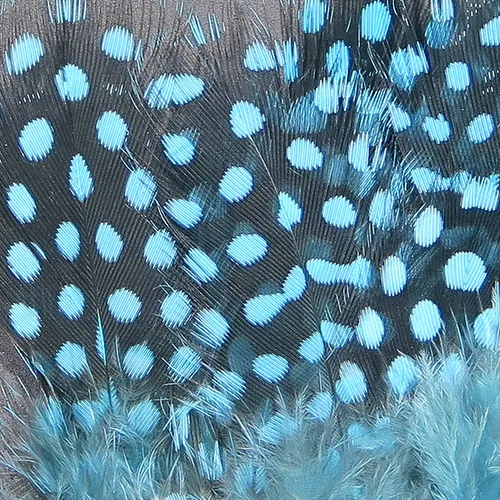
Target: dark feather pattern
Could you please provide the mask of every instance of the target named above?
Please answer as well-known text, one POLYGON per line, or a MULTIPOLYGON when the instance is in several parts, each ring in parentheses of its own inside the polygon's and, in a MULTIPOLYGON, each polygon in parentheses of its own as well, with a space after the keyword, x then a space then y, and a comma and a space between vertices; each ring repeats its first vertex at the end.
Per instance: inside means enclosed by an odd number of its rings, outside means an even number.
MULTIPOLYGON (((461 498, 425 468, 430 461, 421 446, 430 414, 418 406, 426 396, 440 412, 454 396, 434 372, 451 362, 451 371, 471 374, 458 399, 478 384, 475 376, 489 371, 500 333, 498 286, 500 263, 498 135, 499 111, 500 3, 496 1, 436 0, 424 1, 304 0, 280 5, 282 37, 275 41, 262 22, 231 1, 222 17, 200 18, 178 6, 151 1, 117 3, 79 0, 52 0, 33 10, 33 3, 16 2, 2 13, 4 65, 0 73, 1 317, 32 369, 45 384, 49 400, 32 425, 45 437, 28 445, 37 465, 30 473, 37 488, 50 498, 76 498, 61 461, 49 473, 39 458, 53 438, 66 461, 82 462, 76 442, 83 436, 97 465, 109 451, 104 435, 122 427, 122 446, 110 469, 119 486, 87 484, 84 498, 176 498, 175 494, 227 498, 428 498, 418 490, 393 487, 413 480, 402 464, 390 488, 368 483, 335 493, 333 485, 309 483, 310 496, 298 481, 284 497, 275 484, 286 484, 282 471, 288 459, 298 466, 289 445, 305 439, 333 442, 344 434, 383 446, 385 424, 404 427, 413 418, 416 422, 393 460, 416 453, 420 458, 421 485, 441 498, 461 498), (248 447, 265 475, 278 478, 270 488, 258 486, 260 472, 237 472, 250 458, 248 447), (155 476, 154 484, 140 488, 134 474, 155 476), (171 476, 155 469, 166 456, 171 476), (382 410, 372 430, 362 427, 382 410), (339 425, 323 429, 338 414, 339 425), (248 480, 248 495, 237 485, 248 480), (277 464, 261 464, 270 455, 277 464)), ((311 478, 332 474, 310 470, 311 478)), ((379 464, 375 475, 389 473, 379 464)))

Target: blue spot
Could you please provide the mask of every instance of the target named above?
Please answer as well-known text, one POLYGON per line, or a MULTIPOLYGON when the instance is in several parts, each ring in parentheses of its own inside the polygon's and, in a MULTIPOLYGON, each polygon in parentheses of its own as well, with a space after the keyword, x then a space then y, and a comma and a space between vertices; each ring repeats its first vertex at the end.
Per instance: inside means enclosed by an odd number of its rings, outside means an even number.
POLYGON ((73 157, 70 164, 69 175, 69 185, 71 193, 81 202, 83 202, 92 194, 94 187, 92 176, 85 160, 82 155, 78 154, 73 157))
POLYGON ((228 321, 217 311, 213 309, 204 309, 197 314, 194 325, 195 332, 193 334, 195 338, 208 348, 217 349, 221 347, 230 335, 230 327, 228 321))
POLYGON ((324 339, 320 333, 315 333, 303 341, 300 345, 298 352, 299 356, 303 359, 309 363, 314 364, 319 363, 323 358, 326 352, 324 339))
POLYGON ((139 168, 130 173, 126 182, 124 195, 128 204, 129 204, 136 210, 140 212, 148 210, 151 206, 155 198, 157 190, 157 186, 153 176, 149 171, 139 168))
POLYGON ((268 249, 268 244, 265 238, 257 234, 241 234, 243 235, 236 236, 228 245, 226 250, 229 257, 238 264, 242 266, 250 266, 260 261, 266 256, 268 249))
POLYGON ((266 71, 275 70, 278 68, 278 64, 276 56, 273 50, 269 49, 263 42, 256 41, 249 46, 246 50, 244 61, 244 67, 252 71, 266 71))
POLYGON ((353 328, 340 324, 325 320, 321 322, 320 328, 320 332, 323 339, 329 346, 335 349, 339 349, 344 347, 354 338, 355 332, 353 328))
POLYGON ((158 425, 161 417, 160 411, 154 403, 148 400, 149 401, 143 401, 132 407, 128 412, 127 419, 130 426, 140 437, 145 437, 152 433, 158 425))
POLYGON ((296 419, 286 415, 276 414, 271 417, 262 427, 259 434, 260 440, 271 445, 279 445, 284 440, 299 432, 299 426, 296 419))
POLYGON ((336 394, 343 403, 348 404, 359 403, 364 399, 368 391, 366 378, 359 366, 351 362, 345 362, 341 364, 339 371, 340 379, 335 384, 336 394))
POLYGON ((154 353, 146 345, 134 345, 128 349, 123 358, 122 365, 123 370, 126 375, 133 380, 139 380, 144 378, 151 372, 155 359, 154 353))
POLYGON ((155 269, 163 270, 172 266, 177 256, 177 250, 175 242, 169 233, 165 230, 161 230, 148 237, 144 250, 144 258, 149 266, 155 269))
POLYGON ((34 67, 40 61, 44 54, 44 48, 40 39, 32 34, 25 33, 14 41, 9 51, 5 53, 5 63, 6 69, 9 75, 19 75, 34 67))
POLYGON ((350 80, 334 78, 322 80, 314 92, 314 105, 319 111, 325 114, 338 113, 341 109, 347 111, 353 98, 358 85, 359 79, 356 72, 350 80))
POLYGON ((449 259, 444 268, 444 273, 446 286, 453 290, 459 290, 469 292, 476 292, 480 290, 484 283, 487 277, 487 270, 484 262, 479 256, 472 252, 457 252, 449 259))
POLYGON ((466 129, 468 137, 471 142, 475 144, 479 144, 488 140, 493 134, 496 127, 492 115, 483 113, 474 118, 468 125, 466 129))
POLYGON ((118 151, 124 146, 128 133, 128 127, 124 119, 115 111, 105 111, 99 118, 96 124, 97 138, 102 146, 111 151, 118 151))
POLYGON ((78 319, 83 315, 85 308, 85 297, 81 289, 75 285, 71 284, 72 285, 65 285, 58 294, 58 307, 60 312, 70 320, 74 320, 78 319))
POLYGON ((71 405, 73 417, 81 428, 88 433, 91 433, 95 428, 102 414, 102 410, 98 402, 93 402, 85 400, 75 402, 71 405))
POLYGON ((350 49, 344 41, 340 40, 332 45, 327 52, 326 57, 326 69, 331 77, 332 77, 336 80, 342 80, 348 78, 350 66, 350 49))
POLYGON ((479 37, 481 45, 486 46, 500 46, 500 17, 496 17, 488 22, 480 29, 479 33, 479 37))
POLYGON ((327 12, 328 8, 327 3, 323 0, 305 0, 304 7, 302 13, 302 28, 305 33, 317 33, 321 31, 326 22, 327 12))
POLYGON ((66 375, 73 378, 78 378, 82 376, 85 371, 89 370, 89 367, 86 352, 82 345, 70 342, 65 342, 55 355, 55 361, 58 368, 66 375))
POLYGON ((493 176, 489 178, 474 178, 469 182, 467 187, 463 192, 463 196, 461 204, 461 208, 467 210, 476 208, 488 211, 495 211, 498 207, 500 194, 499 191, 499 176, 493 176))
POLYGON ((453 62, 448 65, 445 71, 446 82, 449 89, 457 92, 466 90, 471 84, 471 76, 469 67, 466 63, 460 62, 453 62))
POLYGON ((175 352, 172 356, 168 365, 174 382, 179 383, 193 378, 201 368, 202 358, 195 350, 187 346, 183 346, 178 349, 175 352))
POLYGON ((215 373, 213 381, 215 386, 222 392, 227 395, 231 399, 237 400, 242 398, 246 388, 245 380, 238 374, 233 372, 225 371, 220 371, 215 373))
POLYGON ((396 256, 390 256, 385 261, 381 269, 380 273, 382 286, 384 293, 390 297, 400 294, 406 286, 408 278, 408 273, 406 265, 403 260, 396 256))
POLYGON ((287 158, 290 162, 292 166, 300 170, 312 171, 322 167, 324 160, 324 156, 318 147, 310 140, 300 138, 292 141, 287 150, 287 158))
POLYGON ((451 136, 452 132, 450 123, 446 120, 442 114, 439 114, 436 118, 430 117, 426 117, 422 125, 422 129, 429 135, 430 140, 437 144, 443 143, 449 140, 451 136))
POLYGON ((150 108, 161 110, 173 105, 184 105, 194 100, 203 94, 205 87, 204 81, 194 75, 186 74, 180 74, 176 75, 168 74, 164 74, 154 80, 152 80, 146 89, 144 96, 150 108))
POLYGON ((253 184, 254 182, 252 174, 246 169, 242 167, 230 167, 224 174, 219 184, 219 193, 227 202, 232 203, 240 202, 250 194, 253 188, 253 184))
POLYGON ((255 358, 253 362, 253 371, 257 377, 268 383, 278 383, 285 377, 289 369, 289 364, 287 360, 280 356, 272 354, 264 354, 266 355, 261 355, 255 358))
POLYGON ((387 38, 392 19, 389 9, 387 5, 378 0, 377 0, 364 7, 361 13, 361 36, 365 39, 371 42, 382 42, 387 38))
POLYGON ((90 88, 87 76, 83 70, 72 64, 67 64, 59 70, 55 77, 55 84, 58 92, 62 100, 76 102, 84 100, 88 96, 90 88))
POLYGON ((103 260, 109 263, 114 263, 118 261, 123 250, 124 244, 121 236, 114 227, 107 223, 100 223, 96 232, 95 239, 96 247, 99 254, 103 260))
MULTIPOLYGON (((80 0, 77 2, 74 0, 55 0, 56 5, 55 10, 55 22, 59 23, 63 23, 67 22, 71 23, 75 23, 87 19, 87 0, 80 0)), ((48 11, 52 22, 54 22, 51 11, 48 11)))
POLYGON ((299 49, 297 44, 292 40, 287 40, 281 46, 277 42, 276 47, 276 53, 278 64, 284 69, 284 80, 289 83, 296 81, 299 75, 299 49))
POLYGON ((16 334, 24 339, 31 340, 39 336, 41 331, 41 321, 40 316, 37 310, 23 303, 14 303, 9 310, 9 315, 10 323, 16 334))
POLYGON ((186 321, 191 313, 191 302, 187 294, 181 291, 175 290, 167 295, 162 302, 160 310, 160 316, 167 327, 172 328, 177 328, 183 325, 186 321))
POLYGON ((11 245, 7 253, 6 260, 10 270, 16 278, 27 283, 34 281, 40 273, 41 269, 40 262, 30 248, 25 244, 21 242, 18 242, 11 245))
POLYGON ((365 289, 371 286, 373 279, 373 267, 370 261, 362 257, 358 257, 356 260, 349 264, 338 264, 327 261, 323 259, 312 259, 306 262, 306 268, 313 280, 322 285, 333 285, 341 283, 348 284, 361 289, 365 289))
POLYGON ((364 172, 368 169, 369 165, 369 135, 366 133, 364 133, 359 135, 356 139, 351 141, 348 148, 348 158, 349 164, 353 166, 356 170, 360 172, 364 172))
POLYGON ((384 230, 391 229, 394 225, 396 217, 395 208, 394 209, 395 202, 394 198, 389 191, 379 191, 373 196, 369 211, 369 220, 376 228, 384 230))
POLYGON ((133 292, 125 288, 121 288, 112 293, 107 300, 108 308, 110 313, 117 322, 122 323, 133 323, 141 313, 142 304, 138 296, 133 292))
POLYGON ((309 415, 316 420, 321 422, 325 422, 329 420, 333 412, 334 402, 332 394, 328 392, 321 392, 316 394, 306 406, 306 410, 309 415))
POLYGON ((55 240, 56 247, 63 257, 70 261, 75 261, 80 254, 81 240, 79 231, 75 224, 68 222, 62 222, 56 231, 55 240))
POLYGON ((433 340, 438 334, 444 325, 440 310, 436 304, 429 300, 422 300, 413 307, 410 316, 410 325, 412 333, 416 339, 422 342, 427 342, 433 340))
POLYGON ((278 223, 284 228, 288 231, 292 231, 293 227, 294 226, 302 221, 302 217, 303 213, 302 209, 298 203, 287 193, 281 192, 278 196, 278 201, 279 205, 278 212, 278 223))
POLYGON ((424 73, 429 73, 429 64, 423 46, 418 43, 415 47, 410 46, 399 49, 392 54, 389 69, 389 76, 392 82, 399 88, 404 91, 411 91, 416 82, 417 77, 424 73))
POLYGON ((355 224, 357 217, 357 212, 352 202, 343 196, 335 196, 326 201, 323 206, 322 215, 325 222, 335 227, 343 229, 351 227, 355 224))
POLYGON ((264 326, 273 320, 282 310, 288 301, 286 296, 281 293, 274 293, 276 294, 259 295, 246 301, 244 308, 245 319, 251 324, 255 326, 264 326))
POLYGON ((167 134, 162 136, 162 142, 164 153, 170 161, 173 164, 177 166, 184 166, 190 163, 194 159, 196 152, 196 144, 193 138, 189 137, 188 134, 167 134))
POLYGON ((419 372, 419 369, 415 361, 408 356, 404 355, 400 355, 392 361, 387 371, 387 378, 392 392, 399 398, 407 394, 416 385, 419 372))
POLYGON ((101 50, 109 57, 121 61, 130 61, 133 59, 134 55, 135 44, 133 35, 129 30, 121 26, 113 26, 105 31, 101 41, 101 50))
POLYGON ((171 218, 182 227, 186 229, 190 229, 196 226, 203 218, 203 211, 201 206, 197 203, 193 201, 184 199, 176 199, 166 202, 165 209, 171 218))
POLYGON ((389 110, 392 126, 395 132, 398 133, 402 132, 407 129, 411 126, 411 118, 408 112, 392 103, 389 103, 389 110))
POLYGON ((35 219, 37 208, 36 203, 28 188, 23 184, 14 183, 7 190, 7 205, 13 216, 22 224, 31 222, 35 219))
POLYGON ((441 0, 437 1, 435 0, 430 2, 431 14, 434 21, 443 23, 454 19, 455 15, 454 2, 456 0, 441 0))
POLYGON ((19 146, 23 154, 28 161, 40 161, 47 157, 52 150, 54 143, 54 132, 52 127, 48 120, 44 118, 38 118, 31 121, 21 130, 18 141, 19 142, 19 146))
POLYGON ((369 307, 367 307, 361 312, 356 330, 356 336, 359 343, 364 347, 368 349, 378 349, 383 341, 385 334, 385 328, 384 321, 378 312, 369 307))
POLYGON ((496 351, 498 349, 500 332, 500 288, 497 282, 493 290, 492 307, 484 310, 476 319, 474 322, 473 329, 475 338, 479 346, 496 351))
POLYGON ((420 193, 434 193, 449 189, 451 185, 450 180, 442 177, 438 172, 424 167, 421 167, 411 170, 411 179, 417 189, 420 193))
POLYGON ((195 248, 190 250, 184 260, 184 263, 187 268, 186 271, 189 276, 195 281, 200 284, 207 283, 216 279, 219 273, 219 268, 212 258, 207 255, 206 253, 199 249, 195 248))
POLYGON ((264 129, 265 118, 260 109, 255 105, 246 101, 239 101, 232 106, 230 113, 230 122, 233 133, 239 138, 248 138, 264 129))
POLYGON ((430 206, 423 211, 418 217, 415 223, 414 230, 414 238, 417 245, 424 247, 428 247, 434 244, 440 237, 444 228, 444 221, 441 213, 435 206, 430 206))
POLYGON ((306 275, 301 267, 295 266, 289 273, 286 278, 282 288, 284 297, 290 301, 295 301, 300 299, 306 291, 307 287, 306 275))
POLYGON ((451 21, 445 22, 438 22, 432 19, 428 24, 425 31, 425 35, 427 42, 428 46, 434 49, 443 49, 447 47, 452 40, 455 33, 455 23, 451 21))

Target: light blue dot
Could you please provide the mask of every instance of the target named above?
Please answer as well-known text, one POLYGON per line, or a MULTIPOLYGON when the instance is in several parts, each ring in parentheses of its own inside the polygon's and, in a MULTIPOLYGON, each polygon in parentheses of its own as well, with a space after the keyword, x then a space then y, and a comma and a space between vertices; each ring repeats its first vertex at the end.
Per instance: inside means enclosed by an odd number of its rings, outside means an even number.
POLYGON ((71 23, 75 23, 87 19, 87 4, 86 0, 80 0, 77 2, 74 0, 56 0, 55 17, 54 19, 54 12, 49 12, 51 22, 64 23, 68 22, 71 23))
POLYGON ((383 341, 385 334, 385 328, 384 321, 379 313, 369 307, 367 307, 361 312, 356 330, 356 336, 359 343, 364 347, 368 349, 378 349, 383 341))
POLYGON ((196 226, 203 218, 203 211, 201 206, 194 201, 183 199, 175 199, 167 202, 165 206, 165 209, 171 218, 182 227, 186 229, 190 229, 196 226))
POLYGON ((367 289, 372 285, 374 272, 372 263, 363 257, 359 257, 349 264, 338 264, 327 261, 323 259, 312 259, 306 262, 306 269, 313 280, 318 283, 324 285, 334 285, 340 283, 349 284, 359 289, 367 289))
POLYGON ((500 286, 497 282, 493 290, 492 307, 484 310, 481 314, 478 315, 474 322, 473 329, 474 336, 478 345, 483 348, 496 351, 498 349, 500 333, 500 286))
POLYGON ((237 400, 241 398, 245 392, 246 386, 245 380, 238 374, 233 372, 225 371, 220 371, 215 373, 213 381, 218 390, 219 390, 225 394, 231 399, 237 400))
POLYGON ((432 141, 437 144, 441 144, 448 141, 451 137, 452 131, 450 123, 446 120, 442 114, 439 114, 436 118, 432 117, 426 117, 422 125, 423 130, 427 133, 432 141))
POLYGON ((27 187, 23 184, 14 183, 7 190, 7 205, 13 216, 17 219, 19 223, 23 224, 32 222, 36 216, 37 208, 35 200, 27 187))
POLYGON ((412 122, 409 113, 400 107, 395 105, 394 103, 389 103, 389 110, 392 126, 396 133, 400 133, 406 130, 411 126, 412 122))
POLYGON ((352 202, 343 196, 335 196, 326 201, 323 206, 322 215, 326 223, 341 229, 348 228, 355 224, 357 217, 357 212, 352 202))
POLYGON ((62 222, 56 231, 55 240, 56 247, 63 257, 72 262, 76 260, 80 254, 81 244, 81 240, 79 231, 75 224, 68 222, 62 222))
POLYGON ((101 145, 105 148, 111 151, 118 151, 124 146, 128 133, 128 126, 124 119, 115 111, 105 111, 99 118, 96 124, 97 138, 101 145))
POLYGON ((69 185, 71 193, 81 202, 83 202, 90 197, 94 188, 93 179, 85 160, 82 155, 78 154, 71 159, 69 173, 69 185))
POLYGON ((177 254, 177 250, 175 242, 168 231, 164 230, 160 230, 149 236, 144 249, 144 257, 148 265, 154 269, 163 270, 171 267, 175 261, 177 254))
POLYGON ((422 342, 428 342, 432 340, 437 336, 444 325, 439 307, 433 302, 427 299, 419 301, 412 309, 410 316, 410 325, 412 333, 416 339, 422 342))
POLYGON ((267 294, 259 295, 248 300, 246 302, 244 306, 244 314, 247 321, 254 326, 263 326, 269 323, 280 313, 287 303, 288 301, 287 297, 281 293, 277 293, 273 294, 267 294))
POLYGON ((162 302, 160 309, 160 316, 167 327, 172 328, 177 328, 183 325, 189 317, 191 313, 191 303, 190 299, 186 293, 181 291, 175 290, 167 295, 162 302))
POLYGON ((129 348, 123 357, 122 366, 125 375, 134 380, 139 380, 145 378, 151 371, 153 367, 155 359, 154 353, 146 345, 136 345, 129 348))
POLYGON ((461 208, 465 210, 474 209, 481 209, 487 211, 495 211, 498 207, 500 198, 499 185, 500 178, 496 175, 489 178, 474 178, 469 181, 463 192, 463 196, 461 204, 461 208))
POLYGON ((389 76, 392 82, 400 89, 409 92, 414 86, 419 75, 429 72, 429 63, 424 49, 422 45, 417 42, 416 46, 411 46, 399 49, 392 54, 389 66, 389 76))
POLYGON ((335 383, 335 387, 337 395, 342 402, 346 404, 352 404, 361 402, 366 396, 368 389, 365 375, 359 366, 351 362, 345 362, 340 365, 339 373, 340 379, 335 383))
POLYGON ((196 316, 194 324, 194 330, 193 334, 196 339, 206 347, 213 349, 219 349, 226 341, 230 334, 230 327, 228 321, 223 317, 221 313, 213 309, 203 309, 196 316))
POLYGON ((303 341, 300 345, 298 351, 299 356, 303 359, 309 363, 314 364, 318 363, 322 360, 324 356, 326 351, 325 347, 325 343, 321 334, 319 333, 315 333, 303 341))
POLYGON ((265 118, 260 109, 255 104, 245 101, 239 101, 233 105, 230 114, 230 120, 231 128, 236 137, 241 139, 250 137, 263 130, 264 128, 265 118))
POLYGON ((381 269, 380 274, 383 291, 387 296, 392 297, 401 293, 406 286, 408 278, 408 271, 406 265, 402 259, 396 256, 390 256, 385 261, 381 269))
POLYGON ((193 378, 201 368, 202 362, 201 356, 193 349, 187 346, 179 347, 172 356, 168 364, 173 381, 179 383, 193 378))
POLYGON ((101 40, 101 50, 109 57, 123 62, 132 60, 134 56, 135 44, 134 38, 131 32, 123 26, 113 26, 105 31, 101 40))
POLYGON ((478 144, 482 143, 486 141, 492 136, 495 131, 496 127, 492 115, 483 113, 475 117, 468 125, 466 129, 467 134, 470 141, 474 144, 478 144))
POLYGON ((445 70, 445 75, 447 87, 451 90, 457 92, 466 90, 471 84, 471 76, 469 67, 466 63, 462 62, 451 62, 445 70))
POLYGON ((160 411, 154 403, 148 400, 149 401, 143 401, 132 407, 129 411, 127 417, 128 423, 135 433, 142 437, 145 437, 152 433, 158 425, 161 417, 160 411))
POLYGON ((377 0, 364 7, 361 13, 361 30, 361 36, 365 39, 371 42, 382 42, 387 38, 392 19, 389 9, 386 4, 378 0, 377 0))
POLYGON ((65 342, 57 352, 55 356, 55 361, 57 366, 63 373, 72 378, 80 378, 85 371, 89 370, 89 368, 86 351, 82 345, 70 342, 65 342))
POLYGON ((394 225, 396 219, 395 206, 395 201, 393 196, 389 191, 381 190, 374 194, 369 210, 369 221, 377 228, 383 230, 391 229, 394 225))
POLYGON ((321 422, 325 422, 329 420, 333 412, 334 402, 332 394, 328 392, 321 392, 316 394, 307 405, 306 408, 307 413, 314 419, 321 422))
POLYGON ((200 284, 207 283, 216 279, 219 273, 219 268, 212 258, 200 249, 195 248, 190 250, 184 260, 187 274, 195 281, 200 284))
POLYGON ((453 290, 459 290, 469 292, 476 292, 480 290, 487 278, 487 270, 484 261, 476 254, 472 252, 458 252, 449 258, 444 268, 444 273, 446 286, 453 290))
POLYGON ((481 45, 486 46, 500 46, 500 17, 495 17, 488 22, 480 29, 479 33, 479 37, 481 45))
POLYGON ((417 383, 419 371, 419 369, 415 361, 407 355, 401 355, 392 361, 387 371, 387 378, 392 392, 398 397, 402 397, 412 390, 417 383))
POLYGON ((305 273, 301 267, 297 266, 291 269, 284 282, 282 288, 284 297, 289 301, 294 301, 298 300, 302 297, 305 292, 307 288, 307 281, 305 273))
POLYGON ((340 349, 346 346, 355 336, 355 332, 353 328, 344 325, 329 321, 323 320, 320 326, 320 332, 323 339, 328 345, 334 349, 340 349))
POLYGON ((67 64, 59 70, 55 77, 55 82, 56 88, 62 100, 76 102, 84 100, 88 96, 90 88, 88 78, 84 71, 77 66, 71 64, 67 64))
POLYGON ((91 433, 95 428, 102 414, 102 410, 98 402, 93 402, 85 400, 75 402, 71 405, 73 417, 81 428, 88 433, 91 433))
POLYGON ((196 143, 192 138, 184 134, 167 134, 162 136, 162 142, 164 153, 173 165, 180 166, 184 166, 190 163, 194 159, 196 152, 196 143))
POLYGON ((37 278, 41 271, 41 266, 39 260, 28 246, 20 241, 11 245, 7 253, 6 259, 9 269, 16 278, 30 284, 37 278))
POLYGON ((14 303, 9 310, 9 318, 11 326, 17 335, 24 339, 31 340, 36 338, 40 335, 41 329, 41 321, 40 316, 37 310, 23 303, 14 303))
POLYGON ((456 31, 456 24, 453 22, 439 22, 432 19, 427 25, 425 32, 425 37, 427 41, 427 45, 431 48, 436 49, 444 49, 448 47, 456 31))
POLYGON ((261 427, 259 435, 260 440, 266 443, 277 446, 284 440, 299 432, 299 426, 296 419, 287 415, 275 414, 261 427))
POLYGON ((302 28, 305 33, 317 33, 321 31, 326 22, 328 6, 324 0, 305 0, 305 1, 302 13, 302 28))
POLYGON ((431 246, 438 241, 444 228, 444 221, 441 213, 434 205, 427 208, 420 214, 415 222, 414 231, 414 239, 416 244, 423 247, 427 247, 431 246))
POLYGON ((95 242, 98 253, 105 262, 114 263, 118 261, 123 250, 124 244, 121 236, 114 227, 107 223, 101 223, 98 227, 95 236, 95 242))
POLYGON ((312 171, 320 168, 323 166, 324 158, 323 154, 318 147, 310 140, 300 138, 293 140, 287 149, 287 158, 292 166, 300 170, 312 171))
POLYGON ((276 43, 276 54, 279 65, 283 68, 284 80, 289 83, 296 81, 299 75, 299 62, 300 60, 299 47, 296 42, 290 39, 282 43, 276 43))
POLYGON ((302 222, 303 211, 298 202, 291 197, 288 193, 281 192, 278 196, 278 222, 282 227, 288 231, 292 231, 293 227, 301 222, 302 222))
POLYGON ((284 379, 289 370, 289 362, 284 358, 274 354, 264 354, 255 358, 253 362, 253 373, 262 380, 268 383, 277 383, 284 379))
POLYGON ((331 45, 326 54, 326 68, 330 76, 337 80, 342 80, 348 78, 351 61, 349 46, 344 41, 340 40, 331 45))
POLYGON ((252 192, 254 181, 252 174, 245 168, 241 167, 230 167, 224 174, 219 184, 219 193, 228 203, 236 203, 242 201, 252 192))
POLYGON ((65 285, 58 294, 58 307, 60 312, 70 320, 74 320, 78 319, 83 315, 85 308, 85 297, 81 289, 75 285, 71 284, 72 285, 65 285))
POLYGON ((44 46, 39 38, 29 33, 25 33, 14 41, 9 51, 5 53, 5 63, 6 69, 9 75, 19 75, 32 68, 39 63, 44 54, 44 46))
POLYGON ((194 100, 203 94, 205 87, 204 81, 198 77, 188 74, 163 74, 156 79, 151 81, 145 91, 144 97, 150 108, 161 110, 173 105, 184 105, 194 100))
POLYGON ((37 118, 26 124, 20 133, 18 141, 20 149, 27 160, 32 161, 40 161, 47 157, 52 150, 54 143, 54 132, 52 127, 48 120, 44 118, 37 118))
POLYGON ((138 296, 133 292, 125 288, 121 288, 112 293, 107 300, 108 308, 110 313, 117 322, 122 323, 132 323, 137 319, 141 312, 142 304, 138 296))
POLYGON ((126 182, 124 195, 128 204, 137 211, 142 212, 148 210, 151 206, 155 198, 157 190, 157 184, 152 174, 146 170, 141 168, 139 168, 132 171, 129 175, 126 182))
POLYGON ((273 50, 269 49, 263 42, 257 41, 251 44, 246 50, 244 60, 244 67, 252 71, 266 71, 275 70, 278 68, 278 64, 276 56, 273 50))
POLYGON ((348 158, 349 164, 353 166, 356 170, 360 172, 364 172, 368 169, 369 165, 369 136, 366 132, 362 134, 358 135, 358 137, 350 142, 348 150, 348 158))
POLYGON ((226 252, 233 261, 242 266, 250 266, 255 264, 264 258, 268 251, 268 243, 265 238, 257 234, 243 234, 235 237, 228 245, 226 252))

